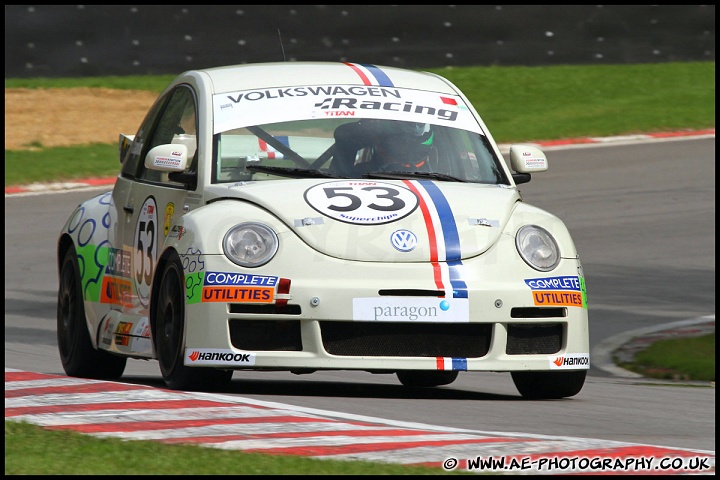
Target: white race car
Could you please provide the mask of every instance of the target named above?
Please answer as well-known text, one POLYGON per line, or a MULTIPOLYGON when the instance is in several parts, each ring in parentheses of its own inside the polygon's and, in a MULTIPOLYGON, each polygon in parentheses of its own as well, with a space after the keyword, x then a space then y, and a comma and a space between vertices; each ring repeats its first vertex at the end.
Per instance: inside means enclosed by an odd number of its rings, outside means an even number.
POLYGON ((70 216, 58 238, 59 287, 57 325, 59 351, 65 372, 71 376, 107 379, 121 378, 128 358, 156 359, 168 388, 185 390, 221 388, 236 370, 281 370, 304 374, 320 370, 353 370, 394 374, 407 387, 433 387, 452 383, 461 371, 510 372, 520 395, 530 398, 563 398, 581 392, 589 366, 588 310, 582 268, 576 248, 562 220, 523 201, 516 185, 547 169, 546 156, 534 146, 512 145, 508 165, 473 105, 451 82, 434 74, 354 63, 289 62, 232 66, 184 72, 156 100, 135 135, 119 135, 120 172, 113 189, 83 202, 70 216))

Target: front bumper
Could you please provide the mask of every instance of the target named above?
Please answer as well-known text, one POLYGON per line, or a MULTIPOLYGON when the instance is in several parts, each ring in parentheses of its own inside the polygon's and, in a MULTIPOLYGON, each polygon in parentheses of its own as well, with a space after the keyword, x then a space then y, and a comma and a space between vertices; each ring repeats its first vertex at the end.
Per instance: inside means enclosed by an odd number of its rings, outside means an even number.
MULTIPOLYGON (((446 318, 441 321, 415 321, 359 320, 353 300, 379 298, 404 305, 411 299, 439 300, 433 274, 438 265, 417 263, 391 264, 339 260, 308 251, 289 262, 274 262, 252 271, 253 275, 291 279, 289 294, 276 294, 273 302, 199 301, 187 304, 185 365, 231 369, 310 370, 361 370, 383 372, 404 370, 528 371, 573 370, 589 368, 588 310, 584 291, 533 291, 525 280, 532 278, 564 279, 575 278, 582 285, 582 270, 578 259, 564 259, 551 274, 542 275, 519 262, 511 268, 497 261, 498 255, 484 255, 463 261, 458 271, 466 287, 468 316, 457 321, 446 318)), ((221 255, 205 255, 202 259, 206 272, 236 272, 238 268, 221 255)))

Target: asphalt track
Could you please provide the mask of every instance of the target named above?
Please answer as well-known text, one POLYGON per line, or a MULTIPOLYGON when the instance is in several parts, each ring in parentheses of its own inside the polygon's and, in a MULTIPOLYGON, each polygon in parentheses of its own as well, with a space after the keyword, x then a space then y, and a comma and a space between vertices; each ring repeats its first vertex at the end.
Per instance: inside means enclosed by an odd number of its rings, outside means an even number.
POLYGON ((715 452, 578 438, 451 428, 333 412, 219 394, 170 391, 141 385, 89 380, 5 369, 5 418, 20 420, 55 430, 70 430, 100 437, 188 444, 230 450, 277 455, 296 455, 319 459, 356 460, 426 466, 477 473, 524 474, 692 474, 715 472, 715 452), (472 464, 479 458, 496 463, 472 464))
MULTIPOLYGON (((394 463, 430 465, 450 469, 469 469, 471 461, 478 457, 518 461, 512 469, 510 465, 483 468, 483 472, 546 474, 591 473, 635 473, 639 474, 714 473, 714 451, 656 446, 645 444, 594 439, 444 427, 269 402, 242 396, 204 393, 176 392, 141 384, 93 381, 5 368, 6 419, 21 419, 50 428, 69 429, 95 435, 134 439, 150 439, 171 443, 194 443, 216 448, 339 459, 359 459, 394 463)), ((605 338, 592 349, 593 367, 613 377, 633 378, 635 374, 616 368, 610 359, 610 353, 625 345, 631 354, 633 346, 665 336, 682 334, 695 335, 715 328, 713 315, 685 319, 628 331, 605 338)), ((35 195, 70 189, 89 190, 105 187, 115 179, 102 179, 66 184, 25 187, 5 195, 35 195)), ((651 135, 579 140, 562 142, 566 145, 584 144, 588 147, 655 140, 651 135)), ((564 146, 540 144, 546 151, 564 146)), ((714 130, 690 135, 714 136, 714 130)), ((689 133, 679 132, 678 140, 689 133)))

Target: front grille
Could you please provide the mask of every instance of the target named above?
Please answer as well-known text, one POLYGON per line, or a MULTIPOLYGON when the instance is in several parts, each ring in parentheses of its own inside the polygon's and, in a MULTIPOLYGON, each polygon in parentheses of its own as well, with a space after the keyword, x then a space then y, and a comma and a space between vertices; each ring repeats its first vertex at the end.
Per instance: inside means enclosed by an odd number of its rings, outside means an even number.
POLYGON ((517 324, 508 324, 508 338, 506 348, 506 354, 514 355, 551 354, 556 353, 560 350, 563 343, 563 323, 519 323, 517 324))
POLYGON ((259 351, 302 351, 301 330, 300 320, 250 320, 230 319, 229 324, 231 342, 234 347, 242 350, 259 351))
POLYGON ((340 356, 379 356, 402 357, 456 357, 479 358, 487 354, 490 345, 492 325, 475 323, 451 324, 368 322, 335 322, 321 321, 320 324, 323 346, 328 353, 340 356))

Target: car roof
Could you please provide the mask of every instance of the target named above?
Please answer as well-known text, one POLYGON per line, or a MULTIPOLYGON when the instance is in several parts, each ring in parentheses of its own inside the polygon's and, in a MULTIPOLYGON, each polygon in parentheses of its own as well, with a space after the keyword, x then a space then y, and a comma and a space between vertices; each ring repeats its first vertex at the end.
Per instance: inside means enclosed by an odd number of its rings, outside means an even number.
POLYGON ((313 85, 343 85, 376 86, 407 88, 432 91, 457 95, 457 89, 447 80, 432 73, 409 70, 400 68, 363 64, 336 62, 275 62, 226 66, 187 72, 185 74, 206 76, 212 85, 213 93, 218 94, 242 90, 313 85))

